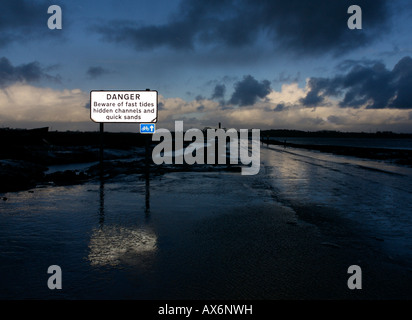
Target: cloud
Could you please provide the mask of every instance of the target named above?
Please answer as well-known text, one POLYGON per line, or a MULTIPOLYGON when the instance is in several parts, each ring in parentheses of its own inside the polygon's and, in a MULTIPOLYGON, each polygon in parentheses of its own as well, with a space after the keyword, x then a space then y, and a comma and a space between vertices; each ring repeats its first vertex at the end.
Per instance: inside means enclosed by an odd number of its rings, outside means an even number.
POLYGON ((217 84, 214 89, 211 99, 223 99, 226 91, 226 86, 223 84, 217 84))
POLYGON ((274 107, 273 111, 278 112, 284 111, 288 108, 284 103, 280 103, 278 104, 277 104, 275 108, 274 107))
POLYGON ((299 100, 305 96, 307 92, 307 88, 300 88, 298 84, 298 83, 293 82, 295 83, 286 83, 282 85, 280 91, 276 91, 276 90, 271 91, 267 97, 274 105, 276 105, 280 103, 289 105, 298 104, 299 100))
POLYGON ((346 124, 345 118, 340 116, 331 115, 327 117, 327 121, 329 121, 331 123, 339 125, 346 124))
POLYGON ((51 80, 55 81, 59 81, 59 76, 52 76, 45 72, 46 69, 41 67, 41 65, 37 62, 33 62, 17 66, 13 66, 7 58, 3 57, 0 60, 0 88, 3 88, 13 83, 18 82, 28 83, 37 82, 43 79, 51 80))
POLYGON ((388 70, 383 63, 375 61, 371 62, 360 61, 347 63, 343 69, 349 69, 348 73, 329 78, 310 78, 308 82, 309 90, 304 98, 300 98, 300 102, 304 105, 310 107, 323 105, 327 97, 341 98, 339 103, 340 107, 346 107, 359 108, 363 106, 369 109, 380 109, 384 108, 399 109, 412 109, 412 75, 412 57, 406 56, 397 63, 392 70, 388 70))
POLYGON ((372 60, 365 58, 361 58, 363 59, 346 59, 337 64, 336 69, 339 72, 344 72, 349 70, 356 66, 361 65, 371 67, 375 64, 381 62, 378 60, 372 60))
POLYGON ((60 5, 64 11, 64 3, 60 0, 56 0, 51 3, 48 1, 13 0, 12 0, 1 0, 0 21, 0 48, 7 46, 13 42, 17 42, 54 37, 61 37, 61 29, 58 33, 50 31, 47 26, 47 21, 50 16, 47 12, 48 7, 53 4, 60 5))
POLYGON ((89 99, 89 93, 78 89, 68 90, 56 90, 48 88, 41 88, 26 84, 16 83, 0 90, 0 117, 2 125, 6 122, 53 122, 73 122, 90 121, 89 112, 85 107, 89 99))
MULTIPOLYGON (((217 127, 219 121, 226 128, 294 129, 311 131, 320 130, 366 131, 389 130, 396 132, 409 132, 412 124, 411 110, 403 109, 369 109, 365 107, 355 108, 343 108, 339 106, 339 101, 329 101, 327 105, 311 109, 299 104, 299 100, 309 91, 308 83, 305 88, 301 88, 295 83, 283 85, 279 91, 273 90, 263 99, 256 99, 255 104, 223 109, 218 101, 208 99, 187 101, 177 97, 169 98, 159 95, 159 120, 156 128, 167 128, 173 130, 176 120, 184 120, 184 129, 195 128, 202 128, 208 126, 217 127)), ((0 125, 22 127, 51 126, 55 129, 64 130, 98 130, 96 124, 90 120, 90 111, 87 107, 90 99, 89 93, 78 89, 70 90, 57 90, 49 88, 41 88, 23 83, 15 83, 0 90, 0 125)), ((117 124, 108 124, 104 129, 108 131, 135 131, 135 125, 117 124)))
POLYGON ((247 75, 240 81, 235 84, 235 90, 232 95, 231 100, 230 98, 229 103, 241 106, 253 105, 259 98, 264 98, 271 92, 270 86, 270 81, 266 80, 259 82, 254 78, 250 75, 247 75))
MULTIPOLYGON (((365 131, 388 130, 396 132, 410 132, 411 122, 411 111, 404 109, 369 109, 364 106, 357 108, 341 107, 338 100, 333 100, 326 96, 323 105, 315 108, 308 108, 300 103, 301 99, 305 97, 310 90, 308 81, 303 89, 296 83, 283 84, 279 91, 271 89, 264 99, 256 99, 254 103, 240 107, 222 108, 220 102, 210 99, 186 101, 179 98, 159 98, 163 105, 163 109, 159 116, 158 128, 174 129, 174 120, 183 120, 185 129, 195 127, 200 128, 208 126, 215 127, 220 121, 223 127, 230 128, 293 129, 309 131, 324 130, 359 131, 365 131)), ((244 82, 242 79, 239 83, 244 82)))
POLYGON ((300 102, 304 105, 310 107, 318 106, 322 104, 323 104, 324 98, 324 97, 319 94, 319 93, 321 89, 314 82, 315 79, 310 79, 309 81, 309 85, 311 89, 305 97, 300 99, 300 102))
POLYGON ((183 0, 180 4, 179 9, 168 22, 160 25, 141 25, 131 21, 115 22, 111 21, 104 25, 96 26, 95 30, 102 35, 104 39, 112 42, 130 44, 137 50, 167 47, 177 50, 192 50, 199 46, 223 46, 227 48, 245 48, 256 43, 257 39, 263 37, 275 47, 291 50, 292 53, 305 54, 321 54, 325 52, 332 52, 339 54, 366 45, 375 39, 382 30, 388 30, 391 15, 385 0, 358 0, 356 4, 362 8, 362 18, 365 28, 361 30, 348 30, 347 21, 350 15, 346 12, 352 2, 347 0, 333 1, 315 0, 303 2, 299 0, 280 1, 266 0, 261 1, 249 0, 240 1, 232 0, 199 1, 183 0))
POLYGON ((92 79, 95 79, 105 75, 111 73, 110 71, 100 66, 92 66, 91 68, 90 66, 86 72, 87 76, 92 79))

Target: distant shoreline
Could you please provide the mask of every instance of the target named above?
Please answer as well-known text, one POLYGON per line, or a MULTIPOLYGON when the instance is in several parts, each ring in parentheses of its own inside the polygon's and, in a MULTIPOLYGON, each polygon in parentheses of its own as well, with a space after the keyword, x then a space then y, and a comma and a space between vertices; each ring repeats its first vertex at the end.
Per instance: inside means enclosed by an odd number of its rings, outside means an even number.
POLYGON ((315 131, 289 130, 279 129, 273 129, 269 130, 261 130, 261 137, 314 137, 335 138, 391 138, 404 139, 402 138, 411 139, 412 137, 412 133, 397 133, 390 131, 376 131, 375 133, 369 132, 346 132, 329 130, 315 131))
MULTIPOLYGON (((359 132, 341 131, 331 130, 309 131, 289 129, 260 129, 262 137, 317 137, 340 138, 340 137, 349 138, 358 138, 362 137, 369 138, 412 138, 412 132, 397 132, 387 131, 365 132, 363 131, 359 132)), ((7 127, 3 128, 0 128, 0 135, 6 133, 19 133, 40 131, 44 131, 46 128, 49 129, 49 127, 33 128, 12 128, 7 127)), ((50 133, 65 134, 98 134, 99 130, 91 131, 72 131, 68 130, 64 131, 54 130, 55 131, 47 130, 50 133)), ((134 135, 139 133, 133 132, 116 132, 108 131, 105 133, 124 134, 129 134, 134 135)), ((260 128, 252 128, 256 130, 260 128)))
POLYGON ((412 166, 412 150, 397 149, 381 148, 361 147, 349 146, 344 146, 312 144, 307 144, 289 143, 285 141, 273 140, 265 140, 261 139, 263 144, 272 145, 277 145, 282 146, 286 148, 296 148, 312 150, 323 152, 331 153, 339 155, 343 155, 376 160, 387 160, 392 161, 397 164, 402 165, 412 166))

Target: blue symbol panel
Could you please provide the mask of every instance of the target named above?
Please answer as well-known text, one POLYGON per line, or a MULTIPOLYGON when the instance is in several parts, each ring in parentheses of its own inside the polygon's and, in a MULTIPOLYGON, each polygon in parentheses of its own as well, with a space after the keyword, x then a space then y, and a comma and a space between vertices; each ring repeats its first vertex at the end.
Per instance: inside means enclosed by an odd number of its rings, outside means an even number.
POLYGON ((141 123, 140 126, 140 133, 154 133, 155 131, 155 124, 151 123, 141 123))

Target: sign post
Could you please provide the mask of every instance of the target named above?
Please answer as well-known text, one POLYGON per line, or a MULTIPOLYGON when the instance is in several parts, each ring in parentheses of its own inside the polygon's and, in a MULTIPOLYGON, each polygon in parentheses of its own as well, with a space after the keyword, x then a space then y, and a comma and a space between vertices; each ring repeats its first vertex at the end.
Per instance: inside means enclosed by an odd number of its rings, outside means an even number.
POLYGON ((99 154, 100 170, 100 174, 102 180, 103 174, 103 160, 104 142, 104 123, 100 123, 100 143, 99 154))
MULTIPOLYGON (((155 126, 158 116, 158 91, 147 89, 145 90, 92 90, 90 93, 90 117, 92 121, 100 124, 100 146, 99 155, 101 180, 103 177, 103 157, 104 143, 103 139, 104 131, 104 123, 140 123, 140 133, 144 133, 151 134, 155 132, 155 126)), ((145 140, 146 158, 146 213, 150 211, 149 200, 149 138, 147 135, 145 140)))
POLYGON ((149 139, 149 135, 146 135, 145 140, 145 192, 146 190, 145 199, 145 209, 146 217, 150 212, 150 167, 149 158, 150 152, 149 143, 150 145, 149 139))

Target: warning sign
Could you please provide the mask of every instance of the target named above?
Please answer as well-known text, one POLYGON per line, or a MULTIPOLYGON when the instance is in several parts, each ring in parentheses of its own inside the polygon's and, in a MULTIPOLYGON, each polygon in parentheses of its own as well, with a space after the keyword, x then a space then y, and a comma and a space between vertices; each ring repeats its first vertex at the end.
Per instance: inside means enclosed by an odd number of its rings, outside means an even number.
POLYGON ((94 90, 90 92, 90 117, 92 121, 102 123, 152 123, 157 122, 157 118, 158 112, 157 108, 158 104, 158 92, 153 90, 131 91, 98 91, 94 90))

